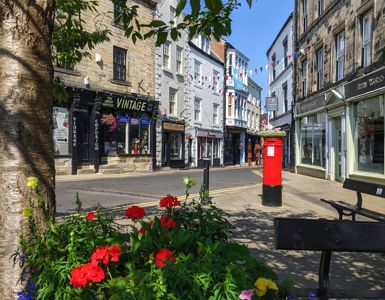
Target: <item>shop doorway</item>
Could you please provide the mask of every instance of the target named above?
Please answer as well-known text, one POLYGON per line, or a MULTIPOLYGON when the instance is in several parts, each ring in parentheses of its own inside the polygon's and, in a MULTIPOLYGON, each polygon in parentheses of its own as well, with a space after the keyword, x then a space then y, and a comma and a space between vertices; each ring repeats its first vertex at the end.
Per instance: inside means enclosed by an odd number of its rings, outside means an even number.
POLYGON ((239 165, 240 163, 240 134, 233 134, 232 146, 233 154, 233 165, 239 165))
POLYGON ((341 118, 334 118, 333 122, 334 124, 333 139, 334 157, 334 161, 335 179, 337 181, 341 181, 342 171, 341 161, 342 153, 342 137, 341 122, 341 118))
POLYGON ((89 112, 87 108, 83 108, 85 109, 80 109, 76 111, 77 119, 77 125, 78 151, 77 156, 78 154, 78 162, 81 163, 89 163, 90 161, 90 147, 89 143, 90 141, 89 137, 90 133, 90 123, 89 112))

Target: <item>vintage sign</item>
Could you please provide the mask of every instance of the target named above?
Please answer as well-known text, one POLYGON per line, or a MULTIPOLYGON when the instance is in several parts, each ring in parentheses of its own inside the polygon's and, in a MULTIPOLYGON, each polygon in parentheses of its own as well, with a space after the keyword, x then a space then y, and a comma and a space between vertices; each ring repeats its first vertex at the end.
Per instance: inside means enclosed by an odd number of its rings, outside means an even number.
POLYGON ((142 112, 153 113, 155 108, 154 102, 141 99, 115 96, 107 96, 103 99, 102 106, 102 107, 116 110, 125 111, 133 111, 142 112))
POLYGON ((276 97, 266 97, 266 107, 267 111, 278 111, 278 98, 276 97))
POLYGON ((59 107, 53 107, 53 129, 54 151, 54 155, 69 155, 69 111, 67 108, 59 107))
POLYGON ((185 128, 183 124, 179 124, 164 122, 163 124, 163 128, 164 130, 177 131, 184 131, 185 128))
POLYGON ((315 110, 320 108, 324 106, 325 98, 325 94, 321 94, 309 100, 297 103, 297 107, 296 105, 297 110, 297 114, 301 114, 315 110))
POLYGON ((349 98, 372 91, 376 90, 380 88, 385 87, 385 69, 381 70, 373 73, 353 81, 345 85, 345 98, 349 98))

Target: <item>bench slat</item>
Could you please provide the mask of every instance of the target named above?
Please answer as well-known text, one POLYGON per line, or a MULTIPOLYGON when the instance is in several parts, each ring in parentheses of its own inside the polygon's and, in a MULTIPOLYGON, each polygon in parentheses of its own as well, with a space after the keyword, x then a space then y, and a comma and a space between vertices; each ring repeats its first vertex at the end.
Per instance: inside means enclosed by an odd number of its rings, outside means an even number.
POLYGON ((343 184, 343 188, 349 189, 355 191, 371 195, 380 197, 385 198, 385 186, 383 185, 355 180, 354 179, 346 178, 343 184))
POLYGON ((293 250, 327 250, 336 251, 359 252, 380 252, 385 251, 385 223, 371 222, 358 222, 334 220, 322 220, 278 218, 274 219, 276 243, 276 249, 293 250))

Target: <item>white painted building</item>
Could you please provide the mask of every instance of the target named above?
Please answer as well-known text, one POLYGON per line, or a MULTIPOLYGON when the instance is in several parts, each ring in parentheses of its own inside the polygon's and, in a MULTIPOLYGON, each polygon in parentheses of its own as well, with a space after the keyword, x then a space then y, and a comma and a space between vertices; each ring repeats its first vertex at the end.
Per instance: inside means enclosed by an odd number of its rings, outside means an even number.
POLYGON ((204 160, 209 158, 212 166, 223 166, 223 98, 222 94, 223 90, 223 63, 218 58, 211 54, 210 43, 210 39, 202 36, 196 36, 189 44, 188 59, 189 89, 188 87, 189 103, 186 107, 186 133, 188 165, 192 167, 200 167, 204 166, 204 160))
POLYGON ((284 24, 268 50, 267 51, 267 56, 269 64, 269 70, 268 74, 269 78, 269 86, 268 95, 271 97, 276 97, 278 101, 277 111, 272 111, 268 112, 269 122, 275 128, 279 127, 287 133, 287 137, 284 139, 283 148, 283 155, 282 159, 284 168, 288 167, 292 162, 292 149, 291 145, 293 141, 292 130, 292 125, 293 83, 293 56, 294 50, 293 37, 293 12, 288 18, 284 24))
POLYGON ((245 55, 227 42, 226 63, 226 117, 225 140, 225 145, 224 164, 238 164, 243 165, 245 164, 246 142, 247 120, 248 83, 248 76, 247 72, 249 59, 245 55))
MULTIPOLYGON (((185 167, 186 154, 185 133, 185 114, 189 99, 188 90, 188 81, 187 72, 188 68, 187 57, 188 45, 186 32, 182 32, 182 36, 176 42, 169 38, 164 45, 156 49, 155 60, 156 68, 155 85, 156 93, 155 97, 159 104, 159 108, 160 112, 157 119, 156 140, 156 163, 157 167, 170 167, 181 168, 185 167)), ((159 3, 157 7, 157 17, 166 23, 175 21, 175 13, 178 0, 166 0, 159 3)))

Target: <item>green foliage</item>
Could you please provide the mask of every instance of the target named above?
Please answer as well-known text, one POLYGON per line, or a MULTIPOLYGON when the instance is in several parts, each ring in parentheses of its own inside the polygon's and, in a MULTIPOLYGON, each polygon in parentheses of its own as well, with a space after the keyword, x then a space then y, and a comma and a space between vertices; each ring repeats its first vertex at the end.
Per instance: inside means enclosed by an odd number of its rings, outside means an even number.
MULTIPOLYGON (((139 222, 135 218, 130 234, 124 232, 123 228, 115 225, 113 218, 98 210, 94 215, 85 215, 81 210, 81 203, 78 196, 76 200, 77 215, 65 218, 59 224, 47 216, 46 225, 44 232, 33 214, 27 214, 31 233, 20 238, 20 250, 15 253, 14 258, 23 270, 22 277, 37 288, 33 299, 40 300, 91 299, 182 300, 237 300, 242 290, 252 289, 256 280, 261 277, 266 278, 278 283, 278 277, 271 269, 253 259, 247 247, 227 241, 231 227, 224 212, 213 204, 203 205, 202 201, 188 200, 188 189, 196 183, 194 179, 187 177, 183 179, 186 187, 186 200, 180 206, 174 197, 168 196, 173 202, 160 202, 166 207, 162 214, 139 222), (100 282, 91 281, 76 288, 70 284, 70 279, 74 277, 73 268, 89 263, 91 254, 100 246, 119 245, 122 250, 118 262, 98 264, 106 274, 100 282), (160 266, 158 254, 165 249, 171 254, 160 266)), ((287 290, 284 283, 279 291, 269 290, 263 299, 285 299, 287 290)), ((28 207, 33 212, 37 205, 43 205, 39 200, 38 187, 32 187, 37 194, 36 201, 31 201, 28 207)), ((255 300, 262 298, 255 296, 255 300)))

